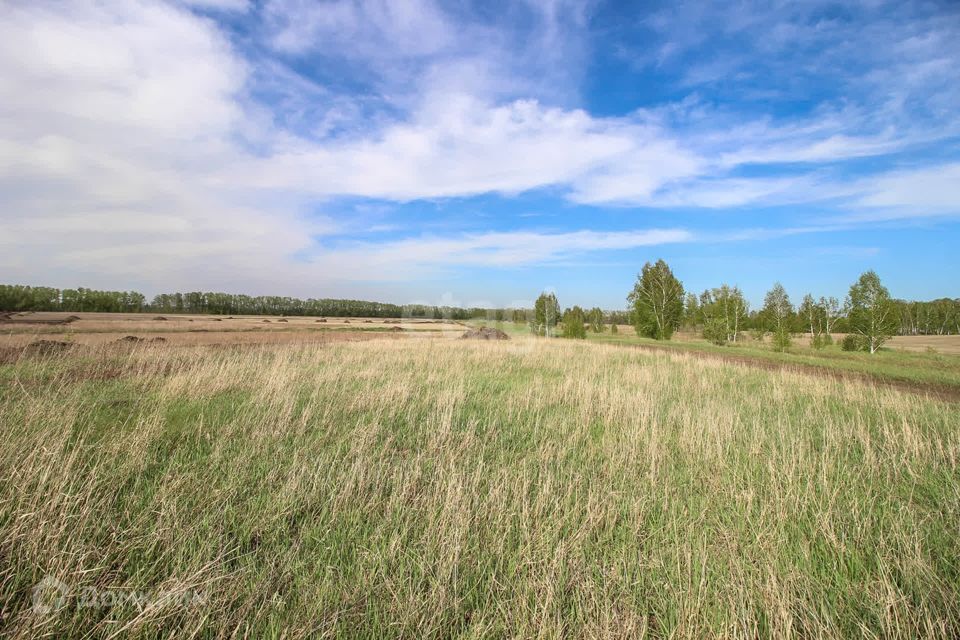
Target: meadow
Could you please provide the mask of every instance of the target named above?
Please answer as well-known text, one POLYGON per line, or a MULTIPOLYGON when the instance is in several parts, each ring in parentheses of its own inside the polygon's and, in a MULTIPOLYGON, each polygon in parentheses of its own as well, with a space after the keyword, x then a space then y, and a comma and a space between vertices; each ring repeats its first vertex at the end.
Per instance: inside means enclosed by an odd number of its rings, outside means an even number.
MULTIPOLYGON (((819 348, 812 348, 809 335, 795 334, 787 351, 780 352, 773 349, 768 336, 759 341, 746 332, 741 333, 737 342, 729 342, 722 346, 711 343, 696 332, 684 331, 674 334, 673 339, 667 341, 638 336, 631 325, 618 325, 618 332, 613 334, 607 326, 602 333, 586 332, 586 341, 657 351, 678 352, 750 364, 770 369, 785 368, 817 374, 860 379, 899 386, 952 399, 960 399, 960 335, 895 336, 876 354, 843 351, 839 344, 844 334, 835 334, 831 345, 819 348)), ((523 324, 474 320, 468 324, 480 326, 494 326, 515 337, 527 336, 531 331, 523 324)))
POLYGON ((339 637, 382 638, 615 637, 942 638, 960 635, 960 405, 911 390, 791 370, 769 370, 685 352, 649 351, 617 345, 516 336, 502 343, 380 335, 365 340, 251 344, 115 344, 102 341, 51 355, 23 355, 0 366, 0 624, 8 637, 339 637))

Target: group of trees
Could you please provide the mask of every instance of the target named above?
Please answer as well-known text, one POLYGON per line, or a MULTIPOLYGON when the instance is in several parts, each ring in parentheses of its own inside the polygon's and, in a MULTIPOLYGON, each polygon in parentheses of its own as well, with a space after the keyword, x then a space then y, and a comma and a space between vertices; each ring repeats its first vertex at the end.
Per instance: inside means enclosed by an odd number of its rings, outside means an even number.
POLYGON ((933 335, 960 334, 960 300, 946 298, 942 298, 927 302, 915 301, 896 301, 899 319, 899 331, 901 335, 933 335))
MULTIPOLYGON (((183 313, 229 315, 274 315, 352 317, 407 317, 463 320, 488 315, 488 309, 422 305, 402 305, 356 300, 332 299, 300 299, 291 297, 269 296, 252 296, 212 292, 196 292, 159 294, 148 304, 143 294, 133 291, 103 291, 84 288, 64 289, 18 285, 0 285, 0 310, 7 311, 124 312, 183 313)), ((498 310, 502 316, 505 310, 498 310)))
POLYGON ((154 297, 149 309, 156 312, 231 315, 268 315, 395 318, 399 317, 444 318, 460 320, 484 316, 487 309, 466 309, 446 306, 442 307, 426 305, 403 305, 359 300, 339 299, 302 299, 291 297, 269 296, 254 296, 220 293, 190 292, 182 293, 161 294, 154 297))
POLYGON ((911 319, 936 315, 941 331, 949 331, 950 320, 960 307, 960 300, 949 303, 904 303, 893 300, 875 272, 867 270, 850 288, 848 296, 842 308, 837 298, 805 296, 799 308, 795 309, 784 287, 778 282, 766 293, 762 309, 752 314, 740 288, 725 285, 705 291, 698 297, 691 293, 684 295, 683 286, 663 260, 645 264, 627 300, 631 304, 633 323, 638 334, 657 339, 669 339, 675 330, 685 323, 692 327, 699 327, 704 337, 717 344, 736 342, 743 329, 753 328, 759 338, 770 332, 773 348, 782 351, 790 346, 793 334, 799 332, 810 333, 812 345, 818 348, 833 341, 831 335, 842 321, 848 335, 843 344, 845 349, 875 352, 892 336, 903 332, 905 315, 911 319))
POLYGON ((700 326, 704 337, 717 344, 736 343, 747 326, 749 318, 749 305, 740 289, 725 284, 720 287, 706 290, 698 296, 691 293, 686 294, 684 309, 684 324, 692 327, 700 326))
MULTIPOLYGON (((813 347, 819 348, 832 343, 834 333, 846 333, 843 349, 875 352, 893 335, 960 334, 960 299, 941 299, 928 302, 895 301, 874 271, 867 271, 852 285, 843 304, 835 297, 804 296, 799 306, 795 307, 784 287, 778 282, 766 293, 762 308, 753 311, 740 288, 726 284, 696 294, 686 291, 665 261, 644 264, 628 297, 629 311, 604 312, 598 308, 586 311, 577 305, 561 313, 556 295, 543 292, 536 302, 530 326, 536 335, 585 338, 587 331, 602 332, 608 323, 614 332, 619 324, 633 324, 638 335, 668 341, 681 326, 697 332, 715 344, 737 343, 748 330, 758 340, 769 334, 773 348, 782 351, 788 349, 796 334, 808 334, 813 347)), ((522 312, 514 311, 514 322, 523 322, 522 312)))
POLYGON ((19 285, 0 285, 0 310, 9 311, 57 311, 80 312, 140 312, 148 308, 143 294, 133 291, 103 291, 85 288, 69 289, 60 289, 49 287, 35 287, 19 285))
MULTIPOLYGON (((559 327, 561 337, 580 339, 585 338, 588 330, 597 333, 606 332, 606 319, 604 311, 597 307, 591 309, 587 311, 576 305, 561 312, 559 303, 555 294, 544 292, 537 298, 532 311, 532 317, 528 323, 532 333, 542 336, 556 336, 559 327)), ((514 322, 519 324, 525 322, 526 314, 525 310, 513 310, 512 317, 514 322)), ((611 325, 611 331, 617 333, 616 325, 611 325)))

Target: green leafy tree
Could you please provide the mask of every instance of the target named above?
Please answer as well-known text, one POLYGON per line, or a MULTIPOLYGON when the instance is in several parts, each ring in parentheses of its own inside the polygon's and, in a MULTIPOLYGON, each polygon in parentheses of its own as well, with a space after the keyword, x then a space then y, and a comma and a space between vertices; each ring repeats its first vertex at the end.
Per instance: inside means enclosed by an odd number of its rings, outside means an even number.
POLYGON ((587 315, 587 317, 591 331, 595 333, 602 333, 605 329, 603 311, 597 307, 593 307, 587 315))
POLYGON ((660 340, 669 340, 682 321, 684 310, 684 292, 682 284, 673 274, 668 265, 661 259, 654 264, 646 263, 638 277, 634 287, 627 299, 632 308, 634 325, 638 335, 654 338, 660 340))
POLYGON ((703 328, 703 336, 716 344, 721 345, 727 342, 737 342, 744 328, 749 312, 749 305, 740 289, 723 283, 720 287, 705 291, 700 297, 699 309, 703 328))
POLYGON ((685 297, 683 325, 691 329, 695 328, 702 320, 700 311, 700 307, 697 296, 693 293, 687 293, 685 297))
POLYGON ((873 354, 896 333, 900 325, 895 306, 886 287, 882 285, 879 276, 871 270, 862 274, 856 283, 851 286, 849 293, 849 323, 851 332, 859 336, 864 348, 873 354))
POLYGON ((767 327, 772 336, 774 350, 785 351, 791 344, 790 334, 793 312, 793 308, 786 290, 778 281, 765 296, 762 314, 767 327))
POLYGON ((800 306, 797 311, 798 318, 802 325, 804 331, 809 333, 811 338, 811 346, 817 349, 823 347, 826 343, 824 337, 827 321, 826 317, 827 311, 820 301, 815 300, 811 294, 806 294, 803 299, 800 306))
POLYGON ((611 334, 617 334, 619 333, 618 326, 616 322, 614 322, 610 324, 611 330, 611 334))
POLYGON ((818 303, 822 312, 823 332, 822 340, 824 344, 830 344, 833 342, 832 333, 835 329, 835 325, 841 314, 841 310, 839 302, 836 297, 820 297, 818 303))
POLYGON ((562 336, 566 338, 581 339, 586 339, 586 328, 585 321, 586 315, 583 310, 579 306, 575 306, 571 309, 567 309, 564 313, 562 319, 563 324, 562 331, 562 336))
POLYGON ((560 319, 560 309, 558 301, 555 294, 543 292, 537 299, 534 306, 534 318, 531 328, 536 335, 545 336, 554 336, 557 324, 560 319))

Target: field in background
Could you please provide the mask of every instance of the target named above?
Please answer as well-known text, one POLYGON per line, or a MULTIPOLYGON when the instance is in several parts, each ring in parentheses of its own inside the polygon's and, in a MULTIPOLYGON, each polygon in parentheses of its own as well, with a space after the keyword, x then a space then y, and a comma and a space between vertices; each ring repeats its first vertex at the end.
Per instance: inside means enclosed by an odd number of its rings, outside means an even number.
MULTIPOLYGON (((877 354, 842 351, 839 345, 842 334, 837 334, 833 345, 820 349, 810 348, 808 336, 796 336, 788 352, 782 353, 772 350, 768 341, 757 341, 743 333, 740 341, 722 346, 715 345, 693 333, 679 332, 669 342, 638 337, 632 326, 618 325, 618 334, 612 334, 607 326, 604 333, 587 332, 587 341, 650 350, 690 353, 766 368, 791 368, 821 375, 838 375, 876 380, 960 400, 960 354, 960 336, 920 336, 896 337, 877 354), (935 343, 938 348, 928 349, 935 343)), ((531 331, 524 325, 507 322, 495 323, 480 320, 470 324, 494 326, 515 337, 529 336, 531 331)))
POLYGON ((127 334, 146 339, 159 338, 172 345, 321 342, 370 338, 374 334, 391 334, 421 337, 452 334, 459 336, 465 327, 453 322, 411 318, 365 318, 257 316, 225 316, 174 314, 70 313, 37 312, 20 314, 0 323, 0 347, 19 347, 41 339, 65 340, 82 345, 96 345, 114 341, 127 334))
POLYGON ((368 341, 240 346, 101 345, 49 357, 26 356, 0 367, 0 610, 11 637, 158 637, 178 632, 259 637, 836 637, 940 638, 960 635, 960 405, 857 381, 756 368, 681 352, 651 352, 596 343, 516 337, 511 341, 391 340, 382 335, 368 341), (47 576, 67 588, 59 608, 36 609, 33 586, 47 576), (83 593, 114 594, 90 607, 77 598, 83 593), (138 605, 121 596, 145 592, 138 605))

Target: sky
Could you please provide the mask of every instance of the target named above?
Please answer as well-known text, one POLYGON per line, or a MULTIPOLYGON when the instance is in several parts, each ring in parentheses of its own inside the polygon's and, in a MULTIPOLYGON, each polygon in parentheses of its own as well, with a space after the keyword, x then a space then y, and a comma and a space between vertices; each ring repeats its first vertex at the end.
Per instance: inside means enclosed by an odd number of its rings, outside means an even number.
POLYGON ((664 258, 688 291, 737 284, 755 306, 775 281, 782 282, 796 303, 806 293, 842 297, 861 272, 874 268, 895 297, 917 300, 960 295, 960 2, 852 1, 683 2, 350 0, 95 0, 52 2, 0 1, 0 282, 161 292, 197 290, 478 306, 528 306, 541 290, 555 291, 561 304, 621 309, 643 263, 664 258))

